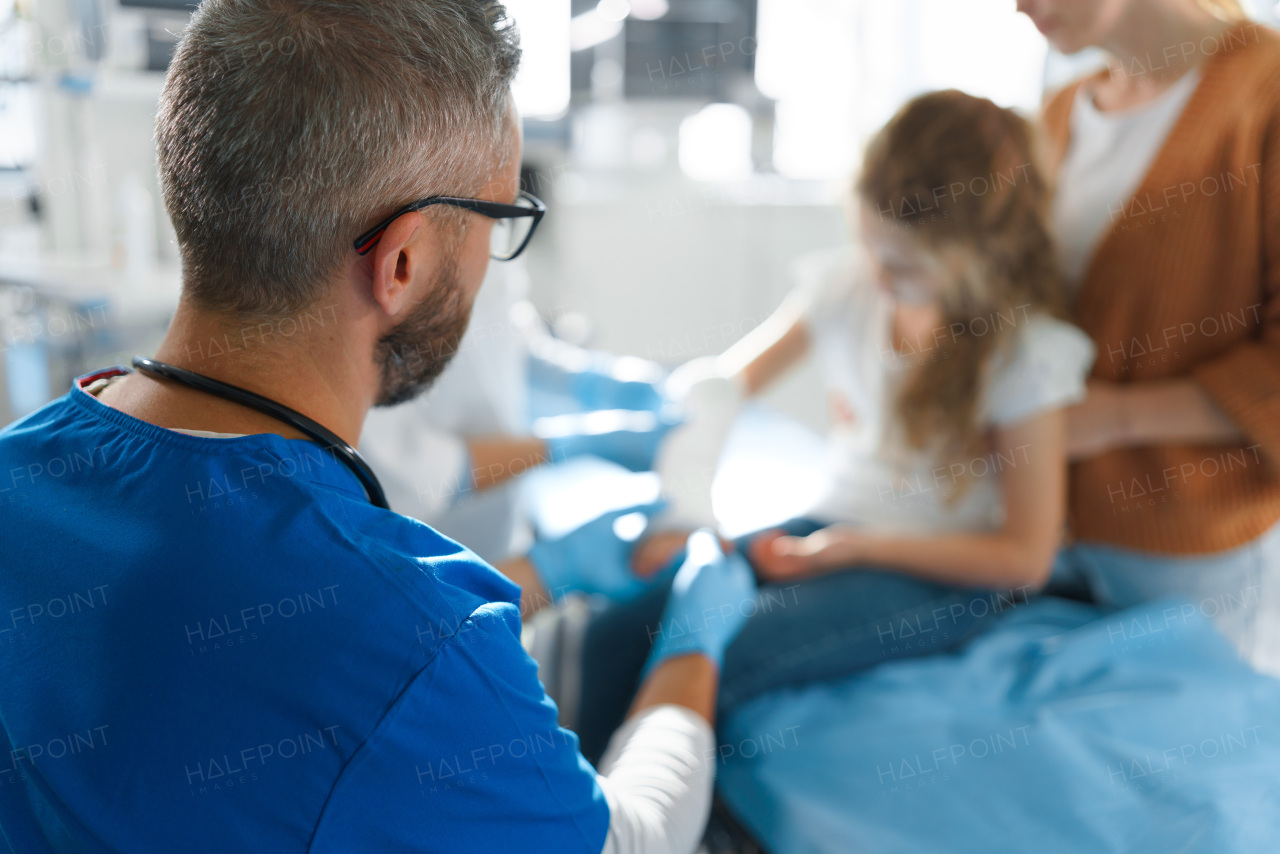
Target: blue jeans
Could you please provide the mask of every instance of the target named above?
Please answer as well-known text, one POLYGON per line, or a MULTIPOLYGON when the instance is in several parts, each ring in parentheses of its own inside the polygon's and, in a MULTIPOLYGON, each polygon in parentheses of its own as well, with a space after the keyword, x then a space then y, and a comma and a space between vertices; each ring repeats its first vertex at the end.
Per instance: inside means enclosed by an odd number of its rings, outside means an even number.
POLYGON ((1057 555, 1048 592, 1087 598, 1103 606, 1119 609, 1172 594, 1186 597, 1234 643, 1245 658, 1257 662, 1260 655, 1274 656, 1278 639, 1273 636, 1275 617, 1280 616, 1280 522, 1256 539, 1229 551, 1195 556, 1177 556, 1148 553, 1091 543, 1076 543, 1062 549, 1057 555))
MULTIPOLYGON (((857 568, 784 584, 761 585, 755 611, 727 650, 721 678, 718 711, 720 717, 751 698, 779 688, 839 678, 890 660, 945 651, 972 637, 1013 605, 1027 601, 1027 589, 1000 593, 935 584, 895 572, 857 568)), ((594 762, 601 755, 613 730, 621 723, 638 686, 637 681, 653 640, 649 628, 659 625, 670 587, 663 584, 632 603, 610 606, 593 618, 585 638, 580 706, 576 717, 583 753, 594 762)), ((804 536, 824 526, 808 520, 796 520, 781 526, 793 535, 804 536)), ((745 554, 752 534, 736 542, 745 554)))

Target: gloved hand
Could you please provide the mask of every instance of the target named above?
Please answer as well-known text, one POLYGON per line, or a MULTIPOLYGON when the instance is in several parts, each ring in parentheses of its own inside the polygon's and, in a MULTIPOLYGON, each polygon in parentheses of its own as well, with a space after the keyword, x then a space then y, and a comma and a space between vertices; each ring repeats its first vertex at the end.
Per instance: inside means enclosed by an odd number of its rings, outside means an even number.
POLYGON ((558 416, 540 419, 534 423, 533 434, 545 440, 551 463, 559 463, 571 457, 594 455, 621 465, 633 471, 651 471, 663 439, 680 421, 671 415, 621 410, 603 410, 590 413, 558 416))
POLYGON ((686 560, 675 576, 669 598, 644 671, 646 675, 660 663, 671 657, 692 653, 703 653, 721 669, 726 648, 755 610, 756 584, 754 576, 745 558, 737 551, 726 555, 713 531, 702 529, 689 536, 686 560))
POLYGON ((657 412, 667 401, 661 389, 667 372, 655 362, 631 356, 617 357, 584 349, 549 337, 538 337, 531 341, 527 368, 531 390, 562 398, 571 398, 585 410, 619 409, 657 412))
POLYGON ((666 374, 657 364, 635 357, 620 357, 615 359, 603 360, 597 359, 595 365, 574 375, 572 379, 573 395, 586 410, 620 409, 658 412, 667 402, 661 389, 666 374))
POLYGON ((665 502, 660 500, 653 503, 634 506, 606 513, 558 539, 537 541, 528 553, 528 559, 537 572, 549 596, 556 602, 571 592, 603 595, 614 601, 627 601, 652 586, 656 578, 643 579, 631 571, 631 555, 648 519, 665 509, 665 502), (637 514, 642 515, 641 524, 617 527, 631 527, 621 535, 615 528, 617 520, 637 514))

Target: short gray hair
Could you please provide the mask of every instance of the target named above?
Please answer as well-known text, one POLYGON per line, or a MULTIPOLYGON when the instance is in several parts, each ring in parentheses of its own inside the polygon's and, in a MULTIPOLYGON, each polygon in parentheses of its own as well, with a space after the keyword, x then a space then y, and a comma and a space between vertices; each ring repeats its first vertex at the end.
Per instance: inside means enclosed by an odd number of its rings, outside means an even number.
POLYGON ((157 120, 157 154, 164 199, 175 228, 183 260, 185 293, 201 307, 243 317, 290 316, 315 303, 352 252, 355 237, 405 203, 434 194, 475 194, 507 152, 510 85, 520 61, 519 37, 499 0, 204 0, 181 38, 164 87, 157 120))

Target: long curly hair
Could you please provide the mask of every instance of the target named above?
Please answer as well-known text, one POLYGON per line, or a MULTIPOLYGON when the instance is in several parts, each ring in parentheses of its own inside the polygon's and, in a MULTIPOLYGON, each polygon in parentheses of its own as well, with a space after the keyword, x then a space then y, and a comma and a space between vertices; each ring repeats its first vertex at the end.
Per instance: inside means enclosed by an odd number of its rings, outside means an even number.
MULTIPOLYGON (((1030 124, 1014 111, 956 90, 927 93, 907 103, 870 141, 856 185, 856 196, 870 209, 906 231, 938 269, 944 284, 937 298, 946 335, 936 336, 938 352, 906 378, 896 403, 896 414, 911 446, 935 453, 942 463, 988 454, 988 439, 977 419, 986 367, 1007 346, 1023 321, 1034 312, 1063 315, 1062 290, 1048 223, 1049 189, 1038 166, 1040 146, 1030 124)), ((960 477, 947 498, 954 501, 967 490, 968 478, 960 477)))

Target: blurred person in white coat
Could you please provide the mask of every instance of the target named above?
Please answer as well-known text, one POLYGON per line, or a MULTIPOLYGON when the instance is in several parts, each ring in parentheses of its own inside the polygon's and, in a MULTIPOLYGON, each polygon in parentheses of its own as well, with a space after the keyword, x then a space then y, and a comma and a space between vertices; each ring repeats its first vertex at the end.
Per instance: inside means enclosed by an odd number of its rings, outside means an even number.
POLYGON ((662 439, 675 421, 663 411, 666 401, 660 389, 666 373, 655 363, 634 357, 615 357, 590 351, 553 338, 528 298, 529 276, 521 262, 491 265, 454 358, 429 392, 401 406, 371 410, 359 447, 381 479, 393 508, 427 523, 494 563, 527 552, 533 544, 533 534, 521 507, 518 476, 533 468, 591 454, 640 472, 650 469, 662 439))

